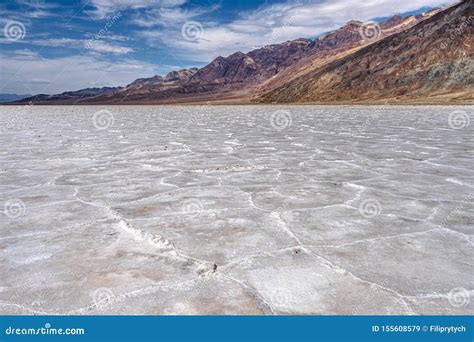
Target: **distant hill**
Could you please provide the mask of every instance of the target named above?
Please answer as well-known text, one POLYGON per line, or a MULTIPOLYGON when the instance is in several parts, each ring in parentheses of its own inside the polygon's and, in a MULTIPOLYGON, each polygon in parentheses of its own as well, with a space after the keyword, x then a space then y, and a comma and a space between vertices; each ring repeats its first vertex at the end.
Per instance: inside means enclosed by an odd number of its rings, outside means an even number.
POLYGON ((192 68, 190 69, 184 69, 176 71, 173 71, 164 76, 157 75, 150 78, 144 78, 138 79, 126 86, 115 91, 102 94, 96 98, 85 99, 85 102, 90 103, 95 103, 99 102, 104 103, 128 103, 132 101, 150 101, 157 96, 155 93, 162 93, 171 92, 181 88, 189 79, 195 75, 198 70, 197 68, 192 68))
POLYGON ((31 96, 30 94, 23 95, 13 94, 0 94, 0 103, 14 102, 15 101, 21 100, 27 98, 31 96))
MULTIPOLYGON (((106 94, 110 92, 114 92, 122 88, 119 87, 103 87, 101 88, 87 88, 75 91, 70 91, 59 94, 53 95, 41 94, 32 96, 25 98, 20 101, 16 101, 16 103, 23 103, 44 104, 52 104, 75 103, 79 103, 85 99, 93 98, 100 95, 106 94)), ((10 101, 12 102, 16 100, 10 101)))

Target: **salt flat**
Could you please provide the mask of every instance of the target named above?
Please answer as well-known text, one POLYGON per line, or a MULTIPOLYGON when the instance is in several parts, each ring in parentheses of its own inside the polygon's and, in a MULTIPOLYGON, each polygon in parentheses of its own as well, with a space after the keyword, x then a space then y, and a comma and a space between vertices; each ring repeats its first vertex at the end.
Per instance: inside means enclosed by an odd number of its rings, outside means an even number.
POLYGON ((0 106, 1 129, 0 144, 0 314, 474 314, 474 162, 473 107, 369 107, 255 106, 142 107, 138 106, 90 107, 0 106))

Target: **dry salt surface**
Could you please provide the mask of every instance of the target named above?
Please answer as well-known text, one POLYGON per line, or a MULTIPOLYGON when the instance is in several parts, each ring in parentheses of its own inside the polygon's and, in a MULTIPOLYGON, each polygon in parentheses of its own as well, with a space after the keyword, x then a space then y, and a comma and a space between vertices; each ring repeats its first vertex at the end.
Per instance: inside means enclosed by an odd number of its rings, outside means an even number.
POLYGON ((0 144, 0 314, 350 314, 474 314, 474 160, 473 107, 323 107, 319 106, 169 107, 136 106, 90 107, 0 106, 1 133, 0 144))

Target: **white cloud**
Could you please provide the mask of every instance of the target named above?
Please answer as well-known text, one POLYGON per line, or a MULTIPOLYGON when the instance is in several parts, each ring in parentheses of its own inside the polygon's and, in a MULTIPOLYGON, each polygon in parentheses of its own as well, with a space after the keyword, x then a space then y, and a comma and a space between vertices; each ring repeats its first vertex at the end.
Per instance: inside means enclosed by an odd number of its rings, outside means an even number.
POLYGON ((49 3, 44 2, 46 1, 40 0, 17 0, 16 2, 21 5, 27 9, 24 11, 20 11, 21 16, 35 19, 48 17, 54 15, 50 10, 56 7, 56 5, 49 3))
POLYGON ((178 23, 183 23, 197 16, 217 10, 220 6, 221 0, 209 0, 205 6, 198 6, 194 5, 184 9, 183 5, 188 4, 188 0, 92 0, 91 5, 95 9, 87 12, 98 18, 104 18, 110 15, 121 11, 132 10, 131 17, 131 23, 143 27, 151 28, 157 26, 172 26, 178 23))
POLYGON ((63 38, 51 38, 49 39, 38 39, 30 41, 28 43, 36 45, 46 46, 51 47, 66 47, 71 48, 88 50, 97 52, 101 53, 124 54, 134 51, 131 48, 122 46, 116 45, 99 40, 90 39, 90 40, 79 39, 63 38))
POLYGON ((167 27, 174 26, 178 23, 178 24, 182 24, 191 19, 214 10, 215 10, 215 7, 205 7, 207 8, 199 7, 191 9, 185 9, 178 7, 160 7, 162 8, 152 9, 147 11, 143 14, 137 15, 132 21, 132 23, 142 27, 167 26, 167 27))
POLYGON ((82 55, 57 58, 44 58, 28 50, 20 50, 5 54, 0 54, 1 63, 0 70, 0 77, 3 87, 0 93, 28 93, 32 94, 45 93, 51 94, 91 87, 114 86, 126 85, 138 78, 149 77, 155 74, 155 65, 136 60, 106 61, 95 55, 82 55))
POLYGON ((129 53, 133 51, 133 49, 128 47, 120 46, 111 44, 98 40, 92 40, 85 43, 86 48, 96 52, 103 53, 109 53, 116 54, 120 55, 129 53))
POLYGON ((109 53, 117 55, 121 55, 133 52, 132 48, 107 42, 104 40, 124 40, 128 37, 120 38, 122 36, 110 37, 107 36, 102 39, 84 39, 62 38, 55 38, 39 39, 12 41, 5 38, 0 38, 0 43, 7 44, 14 44, 12 43, 21 44, 34 45, 50 47, 69 48, 82 50, 85 52, 109 53))
POLYGON ((228 55, 239 50, 245 52, 262 46, 299 38, 310 38, 338 28, 351 20, 367 21, 374 18, 390 16, 396 14, 417 10, 426 6, 433 7, 445 5, 451 0, 412 0, 408 1, 390 0, 322 0, 318 1, 290 1, 265 6, 254 11, 242 14, 240 19, 223 25, 218 23, 202 22, 204 31, 201 39, 197 41, 187 41, 181 37, 181 22, 170 23, 158 30, 149 30, 141 33, 151 42, 159 40, 179 55, 195 61, 209 61, 220 55, 228 55))
POLYGON ((89 12, 99 18, 104 18, 109 15, 123 10, 131 9, 138 10, 136 9, 153 8, 166 8, 180 6, 186 3, 188 0, 92 0, 90 5, 95 9, 89 12))
POLYGON ((129 41, 130 39, 130 37, 122 35, 117 34, 113 34, 107 33, 109 34, 105 34, 102 39, 106 40, 119 41, 129 41))

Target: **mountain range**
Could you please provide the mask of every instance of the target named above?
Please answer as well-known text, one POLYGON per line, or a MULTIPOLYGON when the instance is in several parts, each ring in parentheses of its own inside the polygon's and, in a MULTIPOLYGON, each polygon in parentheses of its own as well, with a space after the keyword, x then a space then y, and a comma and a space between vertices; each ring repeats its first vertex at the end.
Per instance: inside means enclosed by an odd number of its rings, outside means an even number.
POLYGON ((464 0, 459 3, 444 9, 437 9, 414 16, 394 16, 378 23, 365 24, 359 21, 351 21, 339 29, 312 40, 303 38, 267 46, 245 53, 237 52, 227 57, 218 57, 203 68, 185 69, 171 72, 166 75, 139 79, 123 87, 90 88, 53 95, 38 95, 21 100, 15 103, 54 104, 143 104, 212 103, 397 103, 465 103, 474 101, 473 0, 464 0))
POLYGON ((29 94, 25 95, 11 94, 2 94, 4 93, 0 94, 0 103, 6 103, 16 101, 18 101, 32 96, 29 94))

